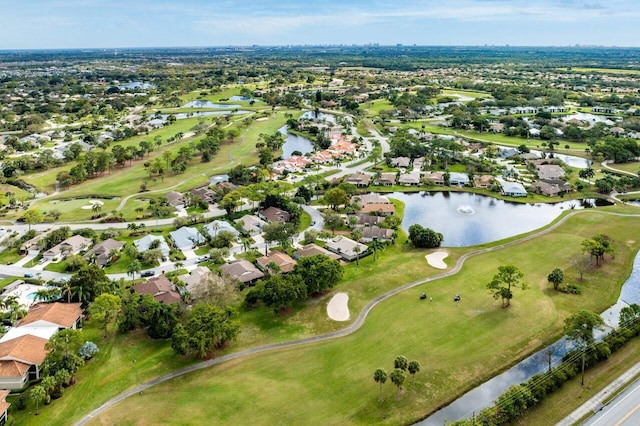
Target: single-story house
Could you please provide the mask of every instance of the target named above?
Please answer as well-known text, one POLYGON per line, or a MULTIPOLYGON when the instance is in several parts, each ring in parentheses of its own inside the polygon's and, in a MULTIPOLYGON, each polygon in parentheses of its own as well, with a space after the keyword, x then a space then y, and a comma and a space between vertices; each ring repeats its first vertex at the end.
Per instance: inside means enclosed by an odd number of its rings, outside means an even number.
POLYGON ((565 173, 562 167, 558 165, 552 164, 537 165, 537 174, 540 180, 555 179, 561 179, 565 177, 565 173))
POLYGON ((283 223, 288 222, 291 218, 290 213, 282 209, 272 206, 264 210, 259 211, 258 214, 259 217, 270 222, 278 222, 283 223))
POLYGON ((383 241, 381 242, 391 241, 393 238, 393 230, 391 229, 382 228, 377 226, 371 226, 367 227, 361 227, 362 235, 361 241, 365 243, 375 241, 383 241))
POLYGON ((262 228, 268 223, 256 216, 252 215, 245 215, 240 218, 236 220, 236 223, 240 224, 243 230, 251 235, 257 235, 262 233, 262 228))
POLYGON ((209 177, 210 185, 215 186, 220 184, 229 182, 229 175, 225 174, 219 174, 221 175, 216 175, 209 177))
POLYGON ((361 225, 362 226, 371 226, 378 225, 384 221, 383 217, 377 215, 363 214, 358 214, 356 215, 348 216, 348 224, 351 219, 351 217, 355 217, 358 221, 354 224, 357 226, 361 225))
POLYGON ((503 195, 515 197, 527 197, 527 192, 523 185, 517 182, 507 181, 499 178, 495 178, 501 186, 501 191, 503 195))
POLYGON ((59 328, 56 326, 35 326, 25 325, 27 326, 10 327, 6 333, 0 338, 0 343, 20 337, 26 335, 30 335, 48 340, 50 340, 52 336, 58 332, 59 328))
POLYGON ((185 283, 185 288, 192 296, 197 297, 199 292, 198 288, 204 279, 210 275, 211 275, 211 271, 207 268, 202 266, 198 266, 189 273, 184 275, 179 276, 178 278, 185 283))
POLYGON ((547 196, 556 196, 573 191, 570 183, 560 180, 554 180, 544 181, 540 180, 532 183, 529 187, 530 190, 547 196))
POLYGON ((419 171, 421 170, 423 165, 424 165, 425 159, 424 157, 418 157, 420 158, 415 158, 413 162, 413 167, 414 171, 419 171))
POLYGON ((467 174, 458 172, 450 172, 450 179, 449 177, 450 186, 458 186, 460 187, 464 186, 468 186, 470 182, 470 180, 467 174))
POLYGON ((329 257, 334 260, 338 260, 342 257, 321 247, 313 243, 309 244, 305 245, 301 248, 295 252, 293 258, 297 260, 302 257, 306 257, 316 255, 321 255, 329 257))
POLYGON ((252 284, 257 280, 264 277, 264 275, 258 268, 248 261, 244 259, 240 259, 227 264, 220 266, 221 271, 230 277, 239 281, 244 284, 252 284))
POLYGON ((163 258, 168 258, 170 252, 170 248, 163 236, 147 235, 146 236, 133 242, 135 246, 139 252, 143 252, 149 250, 152 243, 156 240, 160 241, 160 244, 157 248, 161 251, 163 258))
POLYGON ((521 154, 517 149, 513 148, 507 148, 505 149, 501 149, 498 153, 498 157, 502 159, 508 159, 521 154))
POLYGON ((240 232, 232 226, 229 222, 221 220, 215 220, 203 226, 203 228, 212 238, 216 236, 220 232, 224 231, 232 233, 237 239, 240 235, 240 232))
POLYGON ((410 165, 410 161, 412 160, 408 157, 395 157, 397 158, 392 158, 390 161, 391 165, 402 169, 407 169, 410 165))
POLYGON ((430 181, 434 183, 432 184, 439 185, 444 185, 444 173, 442 172, 427 172, 423 174, 423 180, 426 182, 430 181))
POLYGON ((367 254, 368 247, 349 238, 338 235, 326 242, 325 248, 341 256, 345 260, 352 261, 367 254))
POLYGON ((92 260, 99 266, 102 267, 106 266, 111 260, 111 256, 112 252, 119 252, 124 245, 124 243, 110 238, 106 240, 97 244, 90 250, 84 255, 85 259, 92 260))
POLYGON ((412 173, 400 174, 400 175, 398 179, 398 183, 401 185, 416 186, 420 185, 421 181, 421 174, 418 172, 410 172, 412 173))
POLYGON ((145 282, 140 283, 133 286, 133 291, 142 295, 149 294, 153 296, 156 301, 167 304, 178 303, 182 301, 180 294, 175 290, 174 286, 165 275, 160 275, 160 276, 152 278, 145 282))
POLYGON ((283 273, 287 273, 292 271, 297 262, 287 254, 279 251, 273 251, 267 256, 259 257, 256 261, 259 267, 263 270, 267 271, 272 274, 278 272, 283 273), (276 271, 272 271, 268 265, 272 262, 280 268, 276 271))
POLYGON ((541 133, 541 132, 539 129, 535 128, 531 128, 528 130, 529 136, 534 137, 540 137, 541 133))
POLYGON ((196 228, 183 226, 183 227, 169 233, 171 239, 176 247, 180 250, 189 250, 193 248, 198 245, 204 244, 206 240, 204 237, 196 228))
POLYGON ((20 321, 19 326, 21 327, 29 325, 34 327, 47 326, 54 326, 60 329, 78 329, 82 320, 82 311, 80 303, 65 303, 55 302, 53 303, 39 303, 31 306, 26 316, 20 321))
POLYGON ((175 191, 170 191, 170 192, 166 194, 166 196, 170 205, 171 205, 177 209, 183 209, 185 206, 185 198, 183 194, 175 191))
POLYGON ((218 197, 217 193, 208 187, 201 187, 190 190, 190 194, 201 199, 206 202, 210 204, 214 203, 218 197))
POLYGON ((392 186, 396 184, 396 180, 397 174, 395 173, 390 172, 386 173, 381 173, 379 177, 375 179, 374 180, 374 185, 387 186, 392 186))
POLYGON ((351 202, 353 203, 359 200, 359 205, 376 204, 389 204, 391 203, 388 197, 375 193, 366 193, 368 194, 359 195, 352 197, 351 202))
POLYGON ((358 187, 366 187, 370 185, 372 179, 372 175, 364 173, 355 173, 345 177, 345 181, 354 185, 358 187))
POLYGON ((495 180, 494 176, 490 175, 475 175, 474 178, 474 187, 479 188, 483 188, 488 189, 486 188, 492 187, 491 186, 495 180))
POLYGON ((90 239, 79 235, 75 235, 68 238, 62 242, 43 253, 43 259, 51 260, 72 254, 76 254, 92 245, 93 241, 90 239))
POLYGON ((363 206, 358 212, 360 214, 375 214, 379 216, 389 216, 395 214, 395 205, 391 203, 371 203, 363 206))
POLYGON ((44 360, 48 352, 45 347, 49 340, 27 334, 1 343, 0 344, 0 389, 22 389, 27 384, 29 380, 36 380, 40 378, 40 366, 44 360))

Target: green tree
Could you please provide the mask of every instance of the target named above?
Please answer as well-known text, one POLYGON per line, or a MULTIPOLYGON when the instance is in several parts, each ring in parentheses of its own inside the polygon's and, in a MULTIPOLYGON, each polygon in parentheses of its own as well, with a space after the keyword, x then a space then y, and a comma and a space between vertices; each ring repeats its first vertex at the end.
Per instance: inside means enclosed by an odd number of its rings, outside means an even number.
POLYGON ((547 277, 548 281, 549 282, 553 283, 554 287, 555 290, 559 290, 560 286, 564 279, 564 275, 563 270, 559 268, 555 268, 547 277))
POLYGON ((277 313, 292 306, 294 302, 304 300, 307 296, 307 290, 304 282, 300 276, 296 274, 290 274, 288 275, 273 275, 262 282, 259 289, 263 303, 268 307, 273 308, 275 313, 277 313))
POLYGON ((131 276, 132 276, 132 285, 136 284, 135 283, 135 274, 140 272, 142 268, 142 266, 139 260, 135 259, 134 258, 127 266, 127 274, 131 276))
POLYGON ((29 399, 33 401, 36 404, 35 415, 39 415, 39 405, 46 399, 47 393, 43 386, 39 385, 35 385, 29 392, 29 399))
POLYGON ((407 366, 408 371, 412 376, 412 386, 414 385, 415 381, 415 374, 420 371, 421 366, 420 362, 416 360, 413 360, 408 363, 408 368, 407 366))
POLYGON ((91 314, 97 319, 103 322, 104 330, 104 337, 108 337, 108 328, 109 324, 117 319, 118 315, 122 308, 122 302, 119 296, 106 293, 104 293, 94 299, 89 309, 91 314))
POLYGON ((327 256, 321 255, 312 255, 314 256, 301 257, 295 266, 293 272, 301 277, 305 285, 309 295, 319 294, 329 289, 334 287, 343 276, 343 270, 339 262, 327 256))
POLYGON ((390 378, 393 384, 397 386, 396 400, 400 400, 400 394, 402 387, 403 384, 405 380, 405 375, 403 370, 399 368, 395 368, 392 373, 391 372, 390 378))
POLYGON ((379 401, 383 401, 382 394, 382 387, 385 382, 386 382, 387 378, 387 373, 385 369, 383 368, 377 368, 374 373, 373 378, 376 383, 379 383, 379 401))
POLYGON ((44 220, 44 216, 40 211, 29 209, 23 214, 22 219, 23 221, 29 225, 28 230, 30 231, 32 225, 40 223, 44 220))
POLYGON ((327 213, 325 214, 324 215, 324 220, 325 226, 329 227, 329 229, 331 229, 333 234, 335 234, 335 229, 344 225, 344 221, 342 217, 339 215, 335 213, 327 213))
POLYGON ((110 280, 103 269, 94 264, 89 264, 83 267, 70 278, 69 283, 77 300, 81 302, 90 302, 94 300, 96 296, 100 294, 109 287, 110 280))
POLYGON ((403 372, 407 370, 408 366, 408 360, 405 356, 401 355, 394 360, 394 368, 396 368, 402 370, 403 372))
POLYGON ((172 346, 177 353, 185 352, 188 350, 195 352, 200 358, 204 358, 208 352, 216 348, 220 348, 226 344, 235 340, 240 330, 240 322, 236 319, 237 315, 234 309, 229 307, 223 308, 203 303, 199 303, 192 310, 191 316, 184 328, 184 334, 177 325, 172 340, 172 346))
POLYGON ((599 315, 587 310, 581 310, 565 318, 565 332, 568 339, 576 343, 577 348, 581 351, 582 355, 581 381, 581 385, 584 386, 584 375, 586 351, 594 342, 593 330, 604 330, 604 321, 599 315))
POLYGON ((439 247, 443 239, 443 234, 436 232, 429 228, 425 228, 418 224, 414 224, 409 227, 409 238, 413 245, 418 248, 432 248, 439 247))
POLYGON ((349 203, 349 198, 347 194, 343 189, 339 188, 332 188, 325 192, 323 199, 323 202, 331 207, 336 212, 341 205, 345 205, 349 203))
POLYGON ((494 299, 502 298, 502 307, 508 307, 513 296, 512 291, 512 287, 520 285, 521 289, 525 290, 527 287, 526 283, 520 283, 520 281, 524 275, 518 268, 513 265, 498 266, 498 273, 494 276, 492 281, 486 285, 488 289, 492 290, 494 299))

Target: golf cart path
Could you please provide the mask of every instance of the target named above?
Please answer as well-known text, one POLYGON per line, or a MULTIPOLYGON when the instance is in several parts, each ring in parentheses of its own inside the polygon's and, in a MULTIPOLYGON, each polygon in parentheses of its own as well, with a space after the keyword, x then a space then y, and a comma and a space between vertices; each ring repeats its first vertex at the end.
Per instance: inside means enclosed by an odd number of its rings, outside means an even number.
POLYGON ((366 318, 373 308, 381 302, 397 294, 413 287, 457 274, 461 269, 467 259, 480 254, 487 253, 509 247, 537 238, 554 230, 563 224, 570 218, 578 214, 589 214, 593 212, 615 216, 626 217, 640 217, 640 215, 597 211, 598 210, 578 210, 569 213, 544 229, 515 240, 492 247, 475 250, 460 256, 453 267, 449 270, 433 276, 417 280, 391 290, 375 298, 367 304, 352 324, 340 330, 324 334, 301 339, 258 346, 197 363, 155 378, 132 388, 110 399, 77 421, 75 425, 80 426, 85 424, 104 411, 125 399, 166 381, 186 374, 250 355, 269 351, 331 340, 352 334, 361 328, 366 318))

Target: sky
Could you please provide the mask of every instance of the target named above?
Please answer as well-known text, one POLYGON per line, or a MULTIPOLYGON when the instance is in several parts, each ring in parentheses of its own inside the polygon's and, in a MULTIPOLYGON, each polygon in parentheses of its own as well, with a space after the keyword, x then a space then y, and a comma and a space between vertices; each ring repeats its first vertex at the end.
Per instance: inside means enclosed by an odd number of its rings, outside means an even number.
POLYGON ((640 1, 636 0, 318 0, 312 1, 280 0, 0 0, 0 49, 104 48, 133 47, 287 45, 360 44, 378 43, 382 45, 470 45, 559 46, 575 45, 640 46, 640 1))

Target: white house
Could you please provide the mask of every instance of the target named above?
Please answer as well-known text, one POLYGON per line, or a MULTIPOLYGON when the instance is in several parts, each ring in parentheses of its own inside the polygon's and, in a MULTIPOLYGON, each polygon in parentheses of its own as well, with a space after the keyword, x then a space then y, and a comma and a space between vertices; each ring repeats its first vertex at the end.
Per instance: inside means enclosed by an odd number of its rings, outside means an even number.
POLYGON ((502 194, 505 195, 515 197, 527 197, 527 192, 523 185, 517 182, 506 181, 506 180, 499 178, 495 178, 501 186, 502 190, 502 194))
POLYGON ((156 240, 160 241, 158 248, 161 252, 164 258, 168 258, 170 251, 170 247, 162 236, 146 235, 146 236, 133 242, 139 252, 143 252, 149 250, 152 243, 156 240))

